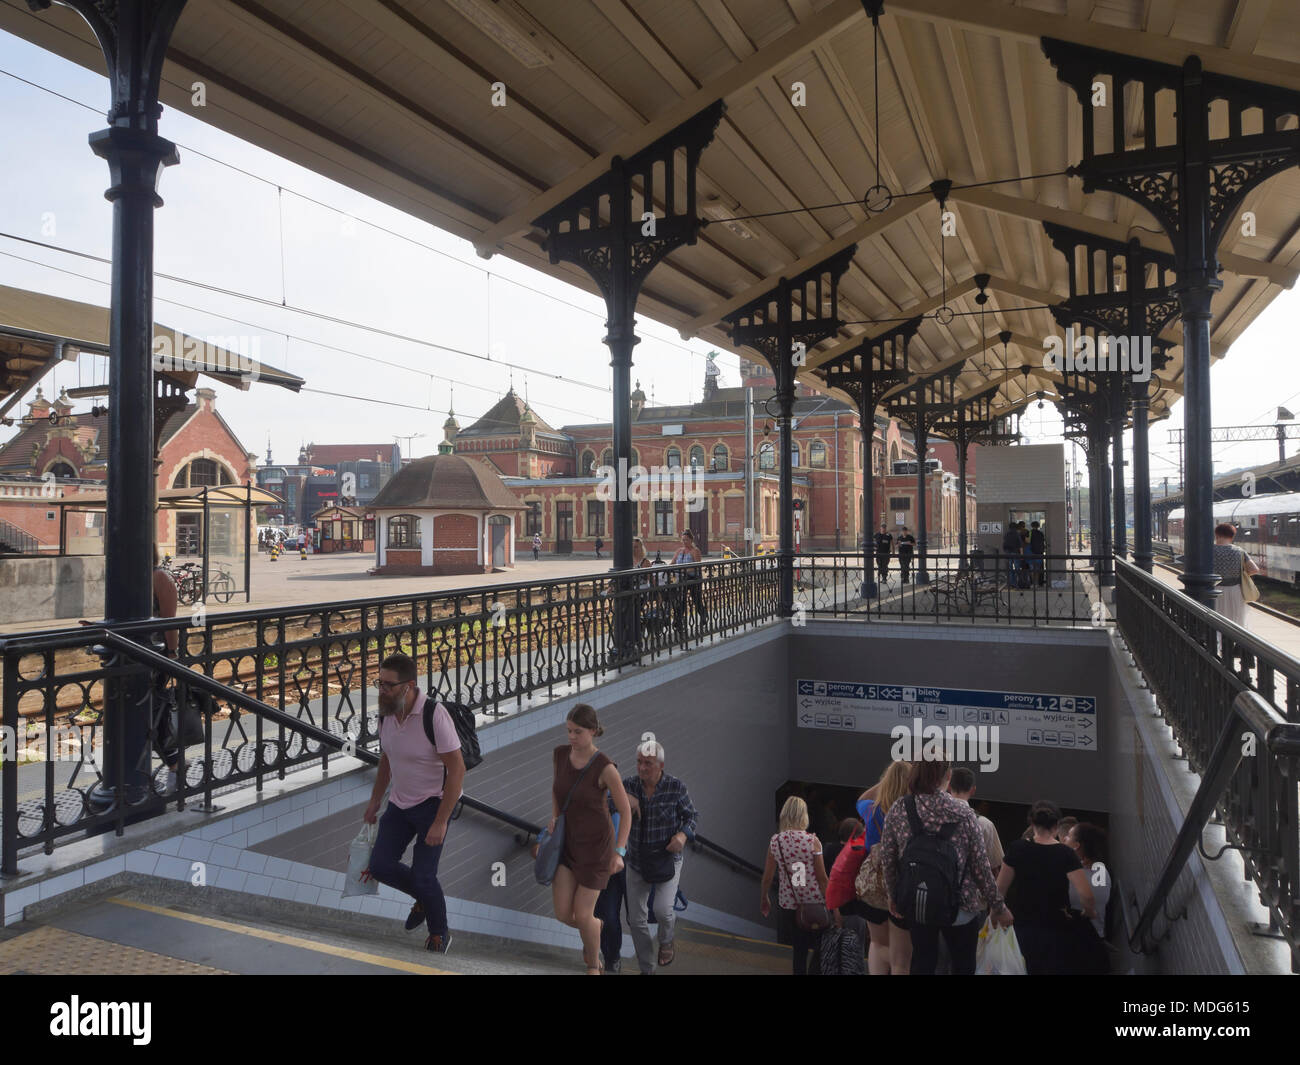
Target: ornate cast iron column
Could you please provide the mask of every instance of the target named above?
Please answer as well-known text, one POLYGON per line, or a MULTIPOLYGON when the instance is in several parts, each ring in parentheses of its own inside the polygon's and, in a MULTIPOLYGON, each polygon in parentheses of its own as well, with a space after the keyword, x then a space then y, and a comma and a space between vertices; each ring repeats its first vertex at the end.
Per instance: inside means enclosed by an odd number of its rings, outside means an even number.
MULTIPOLYGON (((1150 380, 1132 382, 1134 449, 1134 563, 1150 574, 1153 569, 1149 451, 1149 406, 1150 380)), ((1152 371, 1164 369, 1168 362, 1166 345, 1162 342, 1152 348, 1152 371)))
POLYGON ((776 286, 723 319, 732 327, 732 342, 738 346, 749 346, 760 353, 773 371, 776 382, 775 396, 778 406, 780 462, 779 581, 778 610, 780 616, 791 616, 794 611, 793 475, 791 422, 798 368, 805 364, 808 350, 837 333, 841 324, 838 318, 838 283, 857 251, 852 244, 791 279, 781 278, 776 286))
MULTIPOLYGON (((696 177, 700 156, 711 141, 726 107, 720 99, 628 159, 614 157, 609 171, 533 221, 546 234, 544 244, 552 264, 563 261, 577 264, 593 279, 605 299, 608 313, 606 343, 611 353, 613 401, 613 441, 618 489, 613 509, 613 568, 619 571, 631 570, 635 507, 627 489, 632 455, 630 406, 632 351, 637 342, 634 314, 641 287, 651 270, 675 248, 696 243, 700 226, 696 208, 696 177), (678 182, 685 184, 685 201, 678 202, 678 182)), ((635 657, 635 602, 624 596, 617 612, 615 643, 621 661, 635 657)))
POLYGON ((916 585, 926 585, 930 581, 927 564, 927 541, 926 454, 929 434, 934 423, 954 406, 955 379, 960 374, 962 363, 927 377, 920 378, 894 393, 888 407, 890 414, 906 424, 913 432, 917 457, 917 558, 916 585))
POLYGON ((932 428, 935 433, 949 439, 955 446, 957 453, 959 488, 961 501, 959 509, 960 571, 968 569, 969 534, 966 502, 968 450, 971 443, 994 432, 1001 416, 994 413, 993 403, 1000 385, 995 383, 975 394, 957 401, 954 411, 945 418, 936 421, 932 428))
POLYGON ((875 413, 886 394, 909 379, 908 346, 923 319, 919 316, 879 336, 865 340, 861 345, 822 365, 816 372, 829 387, 840 389, 852 397, 858 406, 863 447, 863 477, 864 485, 862 513, 864 563, 862 596, 869 599, 878 595, 871 548, 877 516, 874 500, 874 482, 872 465, 874 454, 875 413))
POLYGON ((1267 178, 1300 162, 1300 131, 1281 128, 1290 115, 1300 115, 1300 93, 1251 81, 1203 71, 1199 57, 1191 56, 1179 67, 1044 37, 1041 46, 1062 80, 1073 88, 1082 108, 1083 160, 1070 171, 1083 179, 1085 193, 1102 188, 1135 201, 1158 220, 1174 246, 1183 331, 1186 468, 1185 491, 1186 567, 1181 579, 1188 594, 1212 608, 1219 593, 1211 564, 1213 544, 1210 367, 1211 300, 1222 286, 1216 254, 1224 232, 1236 222, 1247 193, 1267 178), (1110 121, 1110 144, 1098 146, 1092 85, 1102 77, 1110 80, 1110 117, 1122 112, 1128 87, 1141 99, 1143 147, 1127 149, 1125 122, 1110 121), (1175 133, 1172 142, 1158 144, 1158 94, 1166 90, 1175 93, 1175 133), (1226 122, 1211 131, 1210 105, 1223 100, 1226 122), (1243 133, 1243 116, 1258 108, 1261 132, 1243 133))
MULTIPOLYGON (((109 433, 111 444, 106 487, 104 618, 112 624, 152 617, 152 549, 155 541, 154 482, 152 341, 153 335, 154 210, 163 204, 156 191, 163 167, 179 162, 175 145, 158 134, 160 77, 164 54, 186 0, 59 0, 86 19, 104 52, 111 94, 108 127, 89 136, 90 149, 108 163, 111 183, 104 196, 113 204, 110 330, 109 433)), ((105 698, 103 781, 92 793, 91 800, 99 809, 114 803, 118 787, 129 805, 149 795, 149 751, 150 683, 146 670, 111 682, 105 698)), ((50 8, 50 0, 27 0, 33 12, 50 8)))
MULTIPOLYGON (((1150 355, 1154 365, 1160 335, 1179 313, 1174 256, 1142 247, 1136 238, 1124 243, 1047 222, 1043 225, 1053 244, 1067 259, 1070 297, 1053 310, 1057 321, 1067 327, 1078 320, 1094 327, 1098 335, 1096 357, 1101 360, 1100 335, 1121 339, 1131 367, 1135 355, 1134 344, 1150 355)), ((1100 367, 1089 373, 1095 384, 1110 397, 1112 441, 1116 460, 1113 470, 1113 544, 1116 554, 1124 555, 1127 548, 1122 438, 1130 398, 1138 393, 1137 381, 1130 390, 1124 379, 1133 375, 1130 369, 1100 367)), ((1147 424, 1134 421, 1135 477, 1139 462, 1144 470, 1149 468, 1147 424)), ((1140 481, 1135 483, 1135 510, 1138 505, 1137 493, 1143 491, 1149 502, 1149 486, 1140 481)), ((1145 547, 1149 567, 1150 557, 1149 520, 1145 547)), ((1138 521, 1135 513, 1135 542, 1139 540, 1138 521)), ((1143 416, 1147 416, 1143 384, 1143 416)))

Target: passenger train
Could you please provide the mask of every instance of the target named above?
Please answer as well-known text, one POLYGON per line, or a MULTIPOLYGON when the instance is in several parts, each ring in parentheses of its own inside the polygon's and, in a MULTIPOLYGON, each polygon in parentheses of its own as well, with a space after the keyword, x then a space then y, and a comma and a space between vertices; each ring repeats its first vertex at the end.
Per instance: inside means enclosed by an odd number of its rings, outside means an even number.
MULTIPOLYGON (((1216 524, 1227 522, 1236 526, 1238 530, 1234 543, 1244 549, 1262 569, 1264 576, 1277 581, 1300 585, 1300 492, 1290 492, 1221 501, 1214 504, 1213 513, 1216 524)), ((1184 553, 1184 509, 1179 507, 1170 512, 1168 518, 1168 543, 1176 558, 1184 553)))

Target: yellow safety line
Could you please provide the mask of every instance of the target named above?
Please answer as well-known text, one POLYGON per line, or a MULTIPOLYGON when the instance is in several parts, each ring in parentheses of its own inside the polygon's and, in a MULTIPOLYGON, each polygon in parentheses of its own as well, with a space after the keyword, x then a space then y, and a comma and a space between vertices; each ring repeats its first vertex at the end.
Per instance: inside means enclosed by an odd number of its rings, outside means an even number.
POLYGON ((109 902, 243 935, 414 974, 457 975, 450 972, 423 965, 318 942, 298 937, 169 909, 115 896, 109 902))
POLYGON ((721 937, 743 942, 752 943, 768 947, 780 948, 780 945, 772 941, 760 940, 735 934, 714 931, 695 926, 685 927, 681 930, 689 935, 696 933, 721 937))

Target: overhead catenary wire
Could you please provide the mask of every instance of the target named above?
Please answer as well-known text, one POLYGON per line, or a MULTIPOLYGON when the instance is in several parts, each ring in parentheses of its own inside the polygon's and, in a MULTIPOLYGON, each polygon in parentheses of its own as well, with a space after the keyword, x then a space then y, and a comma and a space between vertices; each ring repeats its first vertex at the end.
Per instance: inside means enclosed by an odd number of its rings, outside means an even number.
MULTIPOLYGON (((275 334, 307 344, 411 373, 460 385, 496 396, 500 395, 498 390, 460 379, 432 373, 361 352, 277 328, 269 328, 232 315, 155 294, 157 301, 245 326, 263 332, 275 334)), ((0 249, 0 255, 98 284, 109 285, 108 281, 0 249)), ((591 413, 545 402, 538 402, 538 407, 591 418, 591 413)))
MULTIPOLYGON (((494 271, 409 235, 357 216, 341 208, 244 168, 180 141, 176 144, 192 154, 276 189, 281 198, 287 193, 332 213, 359 222, 369 228, 435 254, 470 270, 476 271, 603 321, 605 313, 578 304, 557 295, 494 271)), ((0 74, 98 115, 104 114, 100 108, 29 80, 0 67, 0 74)), ((691 356, 705 358, 705 353, 697 351, 685 344, 662 337, 646 336, 643 341, 659 343, 685 352, 691 356)), ((282 289, 288 283, 284 279, 284 257, 283 218, 281 214, 281 239, 282 289)))

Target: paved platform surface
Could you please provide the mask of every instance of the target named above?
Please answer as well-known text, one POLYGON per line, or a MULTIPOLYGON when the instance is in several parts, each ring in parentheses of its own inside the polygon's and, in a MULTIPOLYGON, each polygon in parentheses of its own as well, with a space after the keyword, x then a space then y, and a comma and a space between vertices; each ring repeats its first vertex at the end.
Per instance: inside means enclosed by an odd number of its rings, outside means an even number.
MULTIPOLYGON (((613 564, 607 557, 597 560, 590 556, 544 557, 535 563, 530 554, 510 569, 495 573, 452 576, 372 577, 365 572, 375 565, 374 555, 350 554, 310 555, 302 561, 297 554, 283 556, 273 564, 264 553, 251 558, 252 599, 246 603, 242 591, 226 605, 211 601, 206 605, 210 614, 392 596, 443 592, 491 585, 508 584, 605 574, 613 564)), ((77 618, 0 624, 0 634, 33 631, 76 626, 77 618)), ((180 607, 182 613, 191 608, 180 607)))
MULTIPOLYGON (((55 912, 7 929, 0 943, 0 975, 218 975, 241 974, 306 975, 583 975, 579 953, 464 934, 455 936, 448 955, 432 955, 423 949, 423 936, 414 932, 408 941, 316 926, 300 915, 287 915, 283 921, 214 915, 181 892, 163 886, 121 888, 103 897, 72 903, 55 912)), ((696 927, 684 922, 678 924, 675 961, 662 974, 776 974, 789 972, 789 948, 696 927)), ((636 965, 625 960, 622 975, 636 974, 636 965)))

